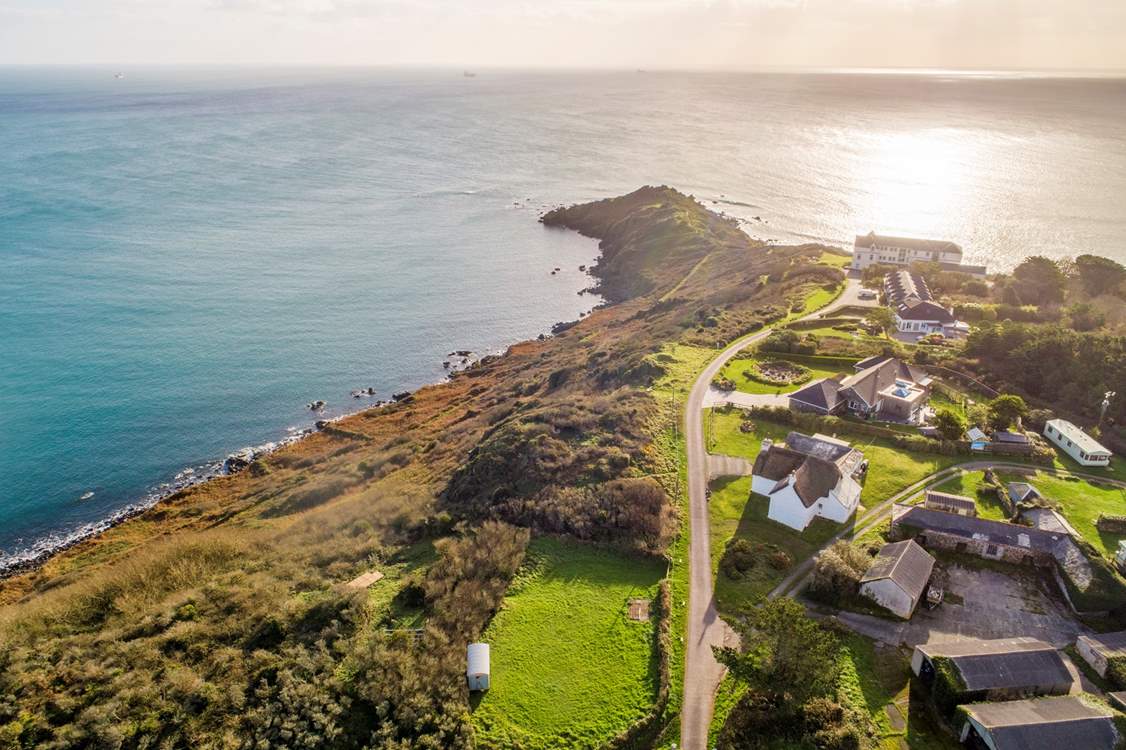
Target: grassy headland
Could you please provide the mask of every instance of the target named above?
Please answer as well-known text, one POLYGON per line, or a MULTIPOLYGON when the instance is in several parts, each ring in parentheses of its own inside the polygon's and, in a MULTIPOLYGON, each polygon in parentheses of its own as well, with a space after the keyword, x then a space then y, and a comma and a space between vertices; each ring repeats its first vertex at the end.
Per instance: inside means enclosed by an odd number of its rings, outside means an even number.
MULTIPOLYGON (((678 366, 671 351, 707 351, 803 308, 810 294, 839 283, 841 271, 819 263, 821 246, 769 247, 753 242, 731 222, 670 188, 644 188, 624 197, 553 211, 543 221, 600 238, 603 257, 593 270, 609 305, 541 340, 525 342, 400 402, 346 418, 236 474, 188 489, 140 516, 63 552, 37 570, 0 582, 0 747, 444 747, 469 747, 475 734, 463 675, 465 644, 486 634, 533 535, 566 535, 576 543, 603 545, 671 569, 673 627, 683 628, 682 466, 678 455, 678 366), (351 590, 342 584, 372 569, 388 574, 368 590, 351 590)), ((671 656, 669 697, 636 732, 653 734, 671 721, 679 704, 679 661, 671 656)), ((610 658, 614 645, 592 641, 591 661, 610 658)), ((518 639, 520 649, 535 649, 531 633, 518 639)), ((499 668, 508 662, 509 653, 494 653, 499 668)))

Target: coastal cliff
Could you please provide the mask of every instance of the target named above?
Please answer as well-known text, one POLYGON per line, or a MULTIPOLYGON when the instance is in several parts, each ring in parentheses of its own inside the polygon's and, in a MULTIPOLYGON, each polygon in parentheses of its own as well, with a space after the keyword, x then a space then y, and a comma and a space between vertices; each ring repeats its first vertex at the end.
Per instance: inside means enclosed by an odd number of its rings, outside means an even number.
POLYGON ((679 417, 675 404, 660 401, 649 388, 665 374, 662 348, 674 342, 715 346, 780 317, 806 290, 824 283, 829 270, 815 264, 818 247, 767 247, 752 241, 731 223, 674 189, 647 187, 624 197, 553 211, 543 221, 599 237, 603 256, 593 271, 610 303, 554 336, 515 345, 403 400, 357 414, 252 463, 247 470, 187 489, 135 518, 63 552, 36 570, 0 582, 0 696, 0 730, 12 746, 148 745, 341 747, 472 746, 461 660, 465 643, 481 635, 523 558, 529 534, 557 534, 659 559, 681 529, 671 493, 676 461, 656 445, 679 417), (376 567, 388 573, 386 597, 374 597, 348 583, 376 567), (403 621, 425 623, 408 638, 393 634, 403 621))

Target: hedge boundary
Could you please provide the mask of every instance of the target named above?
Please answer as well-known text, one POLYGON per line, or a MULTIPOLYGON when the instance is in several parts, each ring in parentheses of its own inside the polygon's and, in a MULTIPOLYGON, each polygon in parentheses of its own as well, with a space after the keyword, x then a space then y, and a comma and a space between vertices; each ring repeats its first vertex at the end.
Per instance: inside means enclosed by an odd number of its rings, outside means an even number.
POLYGON ((656 648, 658 660, 658 677, 659 683, 657 699, 649 713, 639 719, 617 736, 603 745, 603 750, 646 750, 652 748, 665 725, 666 713, 670 697, 671 674, 670 669, 671 635, 671 594, 669 581, 666 577, 660 582, 657 603, 657 629, 656 648))

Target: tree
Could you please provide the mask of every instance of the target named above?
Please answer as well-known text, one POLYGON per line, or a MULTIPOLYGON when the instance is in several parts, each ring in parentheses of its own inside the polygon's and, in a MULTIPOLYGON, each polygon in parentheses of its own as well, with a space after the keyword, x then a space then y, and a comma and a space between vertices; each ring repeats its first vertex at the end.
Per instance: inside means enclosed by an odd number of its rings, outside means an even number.
POLYGON ((936 408, 933 425, 944 439, 953 441, 960 440, 966 431, 967 427, 967 421, 961 414, 948 407, 936 408))
POLYGON ((882 329, 886 335, 894 326, 894 318, 890 309, 885 307, 874 308, 867 314, 867 318, 870 323, 882 329))
POLYGON ((1019 396, 1011 394, 1002 394, 989 402, 989 412, 992 425, 997 429, 1006 429, 1014 424, 1018 418, 1025 416, 1029 412, 1024 400, 1019 396))
POLYGON ((1013 270, 1013 284, 1023 304, 1034 304, 1057 303, 1063 300, 1067 284, 1067 278, 1056 261, 1043 256, 1030 256, 1013 270))
POLYGON ((1077 331, 1083 332, 1095 330, 1103 326, 1106 320, 1104 315, 1090 303, 1078 303, 1068 308, 1067 311, 1072 328, 1077 331))
POLYGON ((835 636, 807 615, 804 607, 788 597, 766 601, 762 606, 750 610, 742 630, 744 652, 727 647, 714 649, 718 661, 728 667, 734 677, 760 693, 786 697, 788 703, 799 704, 815 696, 828 694, 834 686, 837 676, 837 656, 839 644, 835 636))
POLYGON ((1124 286, 1126 279, 1126 267, 1110 259, 1093 255, 1085 254, 1077 257, 1074 262, 1074 271, 1087 294, 1094 297, 1106 294, 1122 295, 1126 290, 1124 286))

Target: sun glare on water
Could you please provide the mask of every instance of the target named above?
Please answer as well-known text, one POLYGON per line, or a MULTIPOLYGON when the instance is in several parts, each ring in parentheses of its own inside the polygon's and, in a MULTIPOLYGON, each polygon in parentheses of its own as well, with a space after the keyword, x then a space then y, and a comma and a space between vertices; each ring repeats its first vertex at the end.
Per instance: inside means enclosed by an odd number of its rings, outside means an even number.
POLYGON ((965 215, 972 191, 979 148, 964 130, 944 128, 909 132, 873 133, 865 138, 859 146, 861 166, 856 172, 855 195, 866 196, 867 204, 857 206, 860 215, 867 218, 873 229, 919 235, 948 234, 952 225, 965 215))

